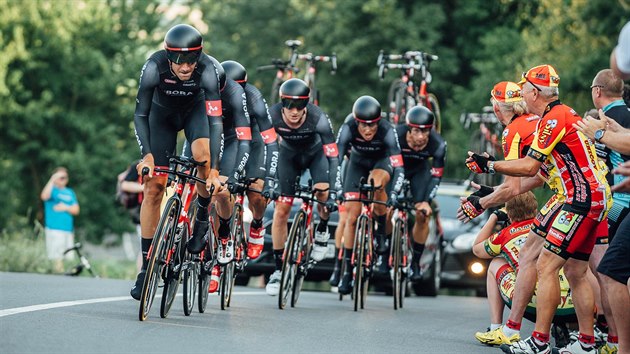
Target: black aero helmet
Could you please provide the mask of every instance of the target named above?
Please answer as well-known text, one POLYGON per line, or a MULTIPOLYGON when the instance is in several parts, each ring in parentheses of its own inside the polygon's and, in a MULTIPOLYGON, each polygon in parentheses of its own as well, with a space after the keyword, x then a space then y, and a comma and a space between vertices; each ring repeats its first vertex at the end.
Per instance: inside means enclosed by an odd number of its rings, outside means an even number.
POLYGON ((376 99, 371 96, 366 95, 358 98, 355 102, 353 106, 352 112, 354 117, 357 121, 370 124, 371 123, 379 121, 381 118, 381 105, 376 99))
POLYGON ((422 129, 427 128, 432 128, 434 123, 434 116, 433 112, 426 107, 422 106, 415 106, 408 111, 406 117, 406 123, 409 127, 414 128, 418 128, 422 129))
POLYGON ((222 66, 228 78, 232 79, 243 86, 247 83, 247 73, 245 68, 239 63, 232 60, 228 60, 221 63, 222 66))
POLYGON ((292 78, 283 83, 280 87, 279 93, 283 107, 289 109, 297 108, 298 109, 304 109, 307 105, 309 101, 310 93, 310 89, 307 84, 303 81, 296 78, 292 78))
POLYGON ((197 29, 189 25, 183 24, 178 24, 180 25, 173 26, 165 35, 164 43, 167 54, 169 60, 177 64, 186 63, 194 63, 198 61, 202 51, 203 45, 203 40, 201 35, 197 29))

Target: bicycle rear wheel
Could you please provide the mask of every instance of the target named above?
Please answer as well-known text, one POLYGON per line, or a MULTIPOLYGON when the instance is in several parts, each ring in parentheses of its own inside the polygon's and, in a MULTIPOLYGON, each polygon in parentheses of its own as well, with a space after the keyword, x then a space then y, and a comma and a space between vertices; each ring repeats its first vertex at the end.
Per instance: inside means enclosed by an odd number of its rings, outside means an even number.
POLYGON ((358 311, 359 307, 363 308, 363 289, 365 272, 364 274, 365 248, 365 240, 367 237, 367 227, 368 221, 366 215, 360 215, 357 223, 357 227, 355 233, 355 238, 353 255, 354 259, 354 281, 352 294, 354 302, 354 311, 358 311))
POLYGON ((170 252, 170 261, 167 262, 165 270, 166 275, 165 278, 160 310, 160 314, 162 318, 166 318, 171 308, 177 293, 178 288, 182 277, 182 268, 184 264, 186 256, 186 248, 182 241, 183 237, 183 230, 187 227, 183 224, 180 230, 174 225, 175 231, 172 235, 175 235, 167 240, 167 252, 170 252))
POLYGON ((392 241, 392 248, 391 252, 392 256, 392 266, 393 276, 392 283, 394 306, 395 310, 402 307, 402 299, 401 295, 403 279, 402 278, 402 230, 403 224, 401 220, 396 220, 396 222, 393 230, 392 241))
POLYGON ((293 283, 291 302, 291 307, 295 307, 301 292, 301 289, 308 270, 312 248, 312 239, 309 231, 313 228, 308 229, 305 227, 300 230, 298 243, 299 247, 299 253, 300 261, 297 266, 296 277, 295 281, 293 283))
POLYGON ((430 108, 434 114, 435 118, 434 130, 435 129, 439 134, 441 131, 441 123, 442 125, 441 112, 439 102, 437 98, 437 96, 432 93, 428 93, 428 101, 431 107, 430 108))
POLYGON ((284 309, 285 307, 290 293, 293 288, 293 284, 295 281, 299 259, 299 247, 298 243, 303 229, 305 228, 306 218, 306 214, 301 209, 295 217, 288 235, 286 246, 284 251, 278 302, 279 309, 284 309))
POLYGON ((406 85, 401 79, 397 79, 392 82, 389 89, 387 101, 388 103, 388 113, 387 117, 390 122, 394 124, 398 124, 399 122, 404 121, 406 112, 406 104, 405 100, 406 92, 406 85))
POLYGON ((169 235, 176 226, 178 208, 176 199, 169 199, 162 214, 152 242, 151 248, 149 252, 150 256, 148 263, 140 300, 139 316, 139 320, 143 322, 147 318, 155 296, 165 262, 167 253, 167 249, 164 241, 169 238, 169 235))

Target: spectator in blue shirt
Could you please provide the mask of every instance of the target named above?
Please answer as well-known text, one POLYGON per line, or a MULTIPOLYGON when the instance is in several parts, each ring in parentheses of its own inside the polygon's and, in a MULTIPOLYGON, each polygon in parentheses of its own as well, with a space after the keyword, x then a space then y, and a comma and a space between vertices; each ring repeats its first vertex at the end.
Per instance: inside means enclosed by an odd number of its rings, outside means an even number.
POLYGON ((47 254, 48 258, 54 262, 54 270, 57 272, 63 272, 63 254, 65 250, 72 247, 74 243, 74 216, 78 215, 80 211, 79 205, 75 194, 73 190, 67 186, 69 178, 67 169, 63 167, 57 167, 53 172, 49 180, 43 189, 40 196, 44 204, 45 233, 47 254))

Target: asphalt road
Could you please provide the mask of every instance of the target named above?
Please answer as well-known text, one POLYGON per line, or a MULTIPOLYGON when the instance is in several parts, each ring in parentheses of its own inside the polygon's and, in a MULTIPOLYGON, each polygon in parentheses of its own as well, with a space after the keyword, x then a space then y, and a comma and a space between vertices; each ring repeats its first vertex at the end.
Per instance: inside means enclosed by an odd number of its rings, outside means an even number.
MULTIPOLYGON (((485 329, 489 322, 486 299, 473 297, 441 296, 435 298, 407 297, 403 310, 393 311, 392 297, 370 293, 364 310, 354 313, 351 299, 340 301, 335 293, 310 291, 303 292, 296 307, 278 310, 277 298, 266 295, 264 289, 249 287, 236 287, 230 309, 221 311, 218 296, 210 296, 206 313, 201 314, 195 309, 189 318, 183 315, 181 295, 176 300, 167 319, 159 317, 159 301, 155 302, 148 321, 138 322, 139 303, 128 295, 131 282, 122 280, 79 278, 21 273, 0 273, 0 353, 175 353, 202 352, 345 353, 500 353, 499 349, 486 347, 477 343, 473 336, 474 332, 485 329)), ((524 323, 523 334, 531 331, 532 325, 524 323)))

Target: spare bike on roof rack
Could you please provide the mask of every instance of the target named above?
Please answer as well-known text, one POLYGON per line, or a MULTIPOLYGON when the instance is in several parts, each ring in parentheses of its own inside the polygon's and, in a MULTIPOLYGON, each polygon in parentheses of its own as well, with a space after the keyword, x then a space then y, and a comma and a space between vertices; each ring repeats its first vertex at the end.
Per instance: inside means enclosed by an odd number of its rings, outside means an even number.
POLYGON ((276 70, 276 76, 272 84, 270 95, 270 103, 274 104, 279 102, 279 87, 286 81, 299 75, 297 75, 301 70, 298 66, 298 61, 305 61, 305 66, 304 75, 302 78, 311 90, 310 102, 319 106, 320 93, 316 85, 316 80, 317 64, 321 62, 331 62, 331 74, 335 74, 337 69, 337 58, 335 52, 330 55, 316 55, 309 53, 299 54, 298 49, 302 44, 301 40, 289 39, 284 44, 291 50, 288 59, 282 59, 274 58, 271 65, 259 66, 256 71, 276 70))
POLYGON ((408 110, 417 105, 421 105, 427 107, 434 113, 436 120, 433 128, 439 133, 441 129, 441 115, 439 102, 436 95, 429 91, 429 86, 432 81, 432 76, 429 70, 430 62, 437 60, 439 56, 419 51, 408 51, 403 54, 386 54, 381 49, 377 61, 378 70, 379 77, 383 80, 388 70, 395 69, 400 69, 400 77, 394 80, 390 86, 387 100, 388 104, 387 117, 392 124, 399 124, 404 123, 405 117, 408 110), (393 63, 390 61, 400 61, 401 59, 404 63, 393 63))

